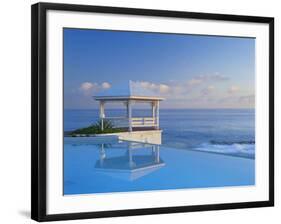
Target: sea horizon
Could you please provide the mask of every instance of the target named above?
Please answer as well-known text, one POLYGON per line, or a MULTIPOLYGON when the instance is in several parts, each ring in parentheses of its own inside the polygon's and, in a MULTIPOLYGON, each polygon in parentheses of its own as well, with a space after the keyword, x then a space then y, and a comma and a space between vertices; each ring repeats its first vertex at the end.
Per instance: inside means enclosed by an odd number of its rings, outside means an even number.
MULTIPOLYGON (((254 159, 255 157, 255 109, 166 109, 162 108, 160 111, 160 128, 162 131, 162 145, 174 148, 194 150, 217 153, 254 159)), ((98 109, 64 109, 64 131, 71 131, 89 126, 96 123, 99 119, 99 113, 98 109)), ((126 116, 126 109, 107 108, 105 112, 106 116, 115 117, 126 116)), ((140 117, 151 116, 151 112, 149 108, 143 109, 139 108, 137 109, 133 108, 133 116, 140 117)))
MULTIPOLYGON (((158 110, 255 110, 255 108, 161 108, 158 110)), ((64 110, 100 110, 97 108, 64 108, 64 110)), ((148 108, 133 108, 133 110, 151 110, 148 108)), ((121 108, 107 108, 105 109, 112 110, 124 110, 121 108)))
POLYGON ((64 29, 64 59, 63 120, 64 134, 64 194, 78 194, 140 191, 237 186, 255 185, 255 63, 255 39, 212 36, 182 35, 76 29, 64 29), (136 103, 128 103, 133 98, 136 103), (107 121, 101 122, 100 116, 107 121), (112 101, 119 102, 117 106, 112 101))

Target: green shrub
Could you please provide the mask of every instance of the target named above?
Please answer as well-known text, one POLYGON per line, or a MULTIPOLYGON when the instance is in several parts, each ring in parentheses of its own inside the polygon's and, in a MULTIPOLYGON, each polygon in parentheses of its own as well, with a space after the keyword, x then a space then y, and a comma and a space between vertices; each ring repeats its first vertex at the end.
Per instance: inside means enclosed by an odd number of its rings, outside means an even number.
POLYGON ((111 121, 109 120, 104 119, 103 122, 103 131, 101 128, 102 125, 101 120, 98 121, 94 124, 84 128, 77 129, 70 133, 70 136, 74 137, 79 134, 83 134, 87 135, 96 134, 111 133, 115 133, 123 131, 123 130, 119 128, 115 128, 111 121))
MULTIPOLYGON (((104 119, 103 122, 103 129, 105 130, 109 129, 113 129, 114 127, 114 126, 110 120, 108 120, 104 119)), ((94 126, 98 129, 101 130, 102 125, 102 121, 100 120, 99 121, 98 120, 94 126)))

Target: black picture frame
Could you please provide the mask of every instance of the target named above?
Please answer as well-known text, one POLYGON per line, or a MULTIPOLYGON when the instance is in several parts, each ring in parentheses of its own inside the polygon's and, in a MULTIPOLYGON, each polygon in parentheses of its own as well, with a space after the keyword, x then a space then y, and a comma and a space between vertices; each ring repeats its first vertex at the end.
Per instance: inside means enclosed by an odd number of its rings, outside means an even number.
POLYGON ((144 9, 111 7, 65 4, 45 3, 37 3, 32 6, 31 23, 32 27, 31 36, 32 46, 31 53, 32 93, 31 117, 32 123, 32 134, 31 173, 32 177, 31 184, 31 218, 37 221, 45 221, 64 220, 124 216, 186 212, 198 211, 215 210, 260 207, 274 206, 274 18, 268 17, 263 17, 219 14, 200 13, 177 11, 171 11, 144 9), (94 12, 133 15, 184 18, 244 22, 249 22, 269 24, 269 121, 269 200, 264 201, 203 205, 189 206, 167 207, 109 211, 62 214, 54 214, 50 215, 46 214, 46 132, 46 117, 47 119, 46 109, 46 15, 47 10, 59 10, 81 12, 94 12))

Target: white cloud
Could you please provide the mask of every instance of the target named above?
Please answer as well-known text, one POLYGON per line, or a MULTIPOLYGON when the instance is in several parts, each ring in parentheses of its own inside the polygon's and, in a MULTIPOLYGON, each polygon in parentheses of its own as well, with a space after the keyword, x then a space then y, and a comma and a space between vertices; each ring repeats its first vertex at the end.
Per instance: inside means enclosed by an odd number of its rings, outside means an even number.
POLYGON ((222 75, 218 73, 214 73, 216 74, 206 75, 201 75, 197 76, 190 80, 190 83, 193 84, 200 84, 204 82, 211 82, 222 81, 226 81, 230 79, 226 76, 222 75))
POLYGON ((81 84, 80 87, 81 90, 85 91, 92 90, 90 89, 94 88, 95 84, 90 82, 85 82, 81 84))
POLYGON ((166 94, 170 92, 171 91, 171 87, 169 85, 161 83, 160 84, 156 83, 153 83, 145 81, 137 81, 133 82, 133 85, 136 86, 140 86, 144 89, 151 91, 158 94, 166 94))
POLYGON ((232 85, 234 86, 229 87, 227 92, 232 95, 233 94, 235 94, 239 92, 240 91, 240 87, 238 86, 236 86, 232 85))
POLYGON ((202 90, 201 94, 203 95, 207 95, 211 93, 216 88, 211 84, 214 83, 229 80, 226 76, 216 73, 214 74, 208 75, 204 75, 196 76, 188 80, 184 81, 179 81, 171 80, 165 83, 154 83, 146 81, 135 81, 134 83, 137 85, 141 86, 143 88, 153 92, 164 96, 168 98, 187 98, 184 96, 186 96, 192 92, 198 92, 198 88, 196 87, 203 86, 207 86, 202 90))
POLYGON ((254 105, 255 101, 255 95, 246 95, 248 96, 243 96, 239 97, 239 102, 241 103, 245 103, 250 105, 254 105))
POLYGON ((227 77, 227 76, 219 74, 220 73, 215 73, 214 75, 210 75, 208 76, 210 80, 215 81, 226 81, 230 79, 227 77))
POLYGON ((214 73, 216 74, 206 75, 202 75, 196 76, 191 79, 186 81, 186 87, 184 87, 188 90, 190 90, 195 87, 202 85, 209 85, 207 84, 218 82, 225 81, 229 80, 229 78, 225 76, 218 73, 214 73))
MULTIPOLYGON (((205 75, 195 76, 187 80, 183 81, 170 80, 164 83, 160 82, 159 83, 155 82, 141 81, 133 81, 133 84, 137 87, 142 87, 142 89, 147 90, 147 93, 151 93, 157 95, 165 97, 166 99, 181 100, 185 100, 183 101, 194 99, 200 97, 205 100, 213 98, 219 99, 213 95, 216 93, 214 84, 223 81, 228 80, 228 78, 222 75, 216 73, 212 75, 205 75)), ((102 82, 100 83, 87 81, 80 84, 79 89, 85 96, 89 96, 104 90, 112 88, 112 84, 108 82, 102 82)), ((229 91, 235 91, 235 88, 233 88, 229 91)))
POLYGON ((141 87, 145 89, 153 90, 157 90, 157 84, 151 83, 152 82, 142 81, 137 81, 133 83, 138 84, 140 84, 141 87))
POLYGON ((214 92, 215 88, 214 86, 210 85, 205 88, 201 90, 201 95, 203 96, 207 96, 214 92))
POLYGON ((107 82, 102 82, 104 83, 99 84, 95 82, 84 82, 80 84, 79 90, 82 91, 85 95, 89 95, 93 93, 94 92, 99 92, 100 90, 107 89, 111 88, 111 84, 107 82))
POLYGON ((253 108, 255 105, 255 95, 245 95, 241 96, 229 95, 225 97, 218 100, 219 105, 224 106, 230 107, 247 108, 253 108))
POLYGON ((103 82, 101 85, 101 86, 103 89, 107 89, 111 88, 111 84, 107 82, 103 82))
POLYGON ((199 78, 192 78, 192 79, 187 81, 187 85, 190 86, 196 86, 202 83, 203 81, 203 79, 202 79, 198 77, 199 78))
POLYGON ((164 84, 160 84, 159 87, 160 94, 161 93, 165 93, 163 94, 170 92, 170 87, 168 85, 164 84))

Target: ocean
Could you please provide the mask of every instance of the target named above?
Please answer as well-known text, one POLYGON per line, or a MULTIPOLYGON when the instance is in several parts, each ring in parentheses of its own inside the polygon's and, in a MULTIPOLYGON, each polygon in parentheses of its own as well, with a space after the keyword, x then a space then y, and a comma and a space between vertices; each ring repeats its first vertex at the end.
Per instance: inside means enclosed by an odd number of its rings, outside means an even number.
MULTIPOLYGON (((255 109, 160 109, 160 127, 163 131, 162 136, 162 145, 168 147, 185 150, 194 150, 212 153, 217 153, 232 156, 242 157, 251 159, 255 158, 255 109)), ((69 131, 88 126, 95 123, 98 119, 99 110, 80 110, 64 109, 64 130, 69 131)), ((125 110, 119 109, 106 109, 106 116, 125 116, 125 110)), ((150 110, 142 109, 133 109, 133 116, 150 116, 150 110)))
MULTIPOLYGON (((255 111, 247 109, 236 110, 169 110, 161 109, 160 114, 160 126, 163 131, 162 136, 162 142, 160 146, 156 145, 114 140, 100 142, 94 137, 64 137, 64 195, 87 194, 142 191, 221 187, 244 186, 255 186, 255 111)), ((64 123, 65 131, 70 131, 79 128, 85 127, 94 123, 98 120, 98 110, 64 110, 64 123)), ((121 116, 126 111, 120 110, 107 110, 107 116, 121 116)), ((133 116, 149 116, 149 110, 134 110, 133 116)))

